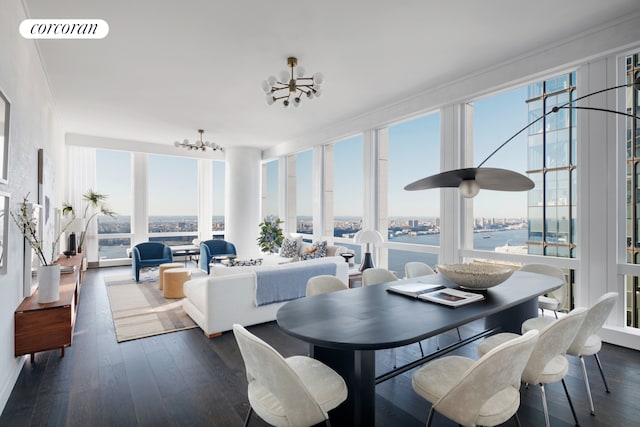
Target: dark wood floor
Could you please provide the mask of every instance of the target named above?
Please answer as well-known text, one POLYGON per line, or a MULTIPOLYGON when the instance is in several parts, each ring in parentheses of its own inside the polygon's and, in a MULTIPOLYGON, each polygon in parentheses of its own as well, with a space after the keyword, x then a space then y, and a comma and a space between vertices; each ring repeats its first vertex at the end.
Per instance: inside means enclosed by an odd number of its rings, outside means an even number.
MULTIPOLYGON (((232 333, 225 333, 220 337, 208 340, 199 328, 117 344, 103 278, 107 275, 123 273, 124 267, 90 270, 84 277, 73 344, 62 359, 58 350, 36 354, 34 364, 27 360, 0 419, 1 426, 241 426, 248 408, 244 366, 232 333)), ((606 394, 592 357, 587 362, 597 412, 597 416, 590 416, 578 361, 572 357, 567 382, 582 426, 604 426, 619 427, 640 426, 640 353, 606 344, 600 353, 612 393, 606 394)), ((412 391, 410 371, 377 386, 376 425, 410 427, 425 425, 429 405, 412 391)), ((248 328, 270 343, 285 356, 307 353, 307 345, 285 334, 274 322, 248 328)), ((552 426, 571 426, 573 422, 561 384, 552 384, 547 387, 552 426)), ((539 390, 533 387, 522 392, 522 404, 519 413, 523 426, 544 426, 539 390)), ((397 350, 399 362, 410 361, 419 355, 418 345, 412 345, 397 350)), ((382 372, 392 364, 390 350, 377 353, 377 368, 382 372)), ((475 357, 475 344, 460 349, 456 353, 475 357)), ((436 415, 433 426, 455 426, 450 421, 436 415)), ((463 336, 477 330, 478 326, 473 324, 460 329, 463 336)), ((441 344, 456 338, 455 333, 441 338, 441 344)), ((265 426, 257 417, 252 417, 252 426, 265 426)), ((427 349, 435 349, 435 339, 424 343, 427 349)))

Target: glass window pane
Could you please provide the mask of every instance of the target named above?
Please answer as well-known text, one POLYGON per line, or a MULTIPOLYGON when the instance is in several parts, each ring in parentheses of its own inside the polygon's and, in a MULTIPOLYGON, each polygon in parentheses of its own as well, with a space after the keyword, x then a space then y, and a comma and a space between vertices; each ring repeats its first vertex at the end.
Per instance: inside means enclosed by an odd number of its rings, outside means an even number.
POLYGON ((307 150, 296 155, 296 211, 297 217, 296 232, 306 234, 313 234, 313 205, 312 201, 313 195, 313 150, 307 150))
POLYGON ((333 147, 333 191, 334 237, 352 238, 354 234, 362 228, 364 203, 363 196, 363 139, 362 134, 336 143, 333 147))
POLYGON ((220 161, 212 161, 212 195, 211 199, 212 205, 212 235, 218 236, 222 237, 224 235, 225 225, 225 163, 220 161))
POLYGON ((388 212, 389 216, 388 237, 389 241, 419 244, 440 245, 440 193, 436 190, 417 192, 404 191, 404 186, 414 181, 440 172, 440 113, 434 113, 388 127, 388 212))
POLYGON ((154 155, 148 155, 148 193, 149 233, 188 233, 188 237, 181 238, 176 236, 169 238, 149 238, 153 241, 157 240, 166 242, 168 244, 184 244, 185 238, 188 244, 197 235, 198 215, 198 164, 196 159, 170 156, 154 155), (186 186, 185 183, 194 183, 186 186))
POLYGON ((96 150, 96 189, 99 193, 108 195, 106 202, 110 209, 116 212, 115 218, 101 214, 97 216, 98 235, 98 259, 104 259, 127 258, 126 249, 130 247, 132 201, 131 162, 131 153, 122 151, 104 150, 96 150))

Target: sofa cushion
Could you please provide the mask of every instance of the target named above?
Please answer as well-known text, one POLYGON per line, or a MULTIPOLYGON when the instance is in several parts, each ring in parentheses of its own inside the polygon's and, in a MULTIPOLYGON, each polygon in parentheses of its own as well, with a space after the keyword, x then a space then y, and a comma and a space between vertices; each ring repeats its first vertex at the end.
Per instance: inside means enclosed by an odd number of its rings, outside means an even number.
POLYGON ((327 251, 327 241, 317 241, 312 244, 310 248, 304 249, 301 255, 301 259, 304 260, 326 257, 327 251))
POLYGON ((301 238, 294 238, 286 237, 283 241, 282 245, 281 245, 279 253, 280 257, 287 258, 292 258, 297 257, 300 249, 301 238))

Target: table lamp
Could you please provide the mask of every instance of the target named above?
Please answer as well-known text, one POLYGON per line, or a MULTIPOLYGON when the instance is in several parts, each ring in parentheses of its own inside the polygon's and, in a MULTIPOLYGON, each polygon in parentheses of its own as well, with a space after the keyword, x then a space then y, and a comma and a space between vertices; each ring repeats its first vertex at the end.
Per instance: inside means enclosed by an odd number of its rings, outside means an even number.
POLYGON ((359 244, 366 243, 366 249, 360 267, 360 271, 375 267, 370 250, 370 246, 381 243, 384 241, 382 234, 375 230, 367 229, 369 230, 361 230, 357 232, 354 236, 354 242, 359 244))

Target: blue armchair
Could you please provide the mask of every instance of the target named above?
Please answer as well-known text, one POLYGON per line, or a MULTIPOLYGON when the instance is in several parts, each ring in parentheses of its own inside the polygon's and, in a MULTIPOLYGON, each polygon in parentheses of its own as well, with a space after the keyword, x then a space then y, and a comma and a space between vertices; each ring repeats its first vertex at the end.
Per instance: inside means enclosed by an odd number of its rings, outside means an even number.
POLYGON ((214 239, 200 242, 200 268, 208 274, 211 272, 209 266, 214 256, 231 256, 235 257, 237 255, 235 245, 224 240, 218 239, 214 239))
POLYGON ((160 264, 173 262, 173 255, 170 247, 160 242, 145 242, 134 246, 132 252, 132 265, 133 275, 136 281, 139 282, 139 277, 140 269, 146 267, 159 266, 160 264))

